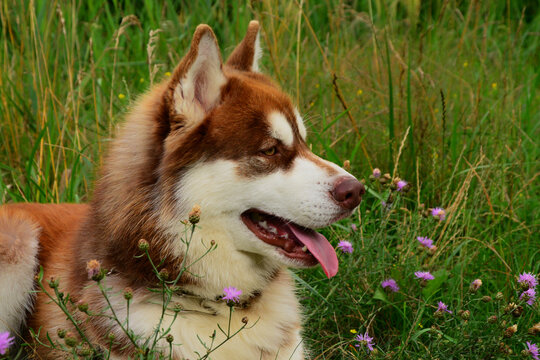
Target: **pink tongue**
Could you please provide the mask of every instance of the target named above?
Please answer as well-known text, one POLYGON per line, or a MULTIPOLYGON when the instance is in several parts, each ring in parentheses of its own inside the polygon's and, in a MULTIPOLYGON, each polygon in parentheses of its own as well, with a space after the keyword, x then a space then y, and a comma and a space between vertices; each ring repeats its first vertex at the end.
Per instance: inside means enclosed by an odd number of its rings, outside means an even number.
POLYGON ((300 242, 301 242, 308 248, 311 253, 319 262, 328 278, 335 276, 338 270, 338 259, 335 250, 325 237, 316 231, 300 227, 292 223, 288 223, 289 227, 300 242))

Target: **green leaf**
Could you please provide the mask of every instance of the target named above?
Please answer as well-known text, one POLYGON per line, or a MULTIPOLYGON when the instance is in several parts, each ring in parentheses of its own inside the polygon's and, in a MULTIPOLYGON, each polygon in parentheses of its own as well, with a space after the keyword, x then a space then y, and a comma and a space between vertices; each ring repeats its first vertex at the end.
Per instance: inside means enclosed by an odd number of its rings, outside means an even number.
POLYGON ((386 294, 382 289, 378 287, 375 292, 373 296, 373 299, 380 300, 386 303, 388 303, 388 300, 386 294))
POLYGON ((422 294, 424 298, 426 301, 430 299, 441 287, 444 282, 448 279, 448 273, 445 269, 441 269, 434 272, 433 271, 434 280, 428 281, 427 286, 422 290, 422 294))

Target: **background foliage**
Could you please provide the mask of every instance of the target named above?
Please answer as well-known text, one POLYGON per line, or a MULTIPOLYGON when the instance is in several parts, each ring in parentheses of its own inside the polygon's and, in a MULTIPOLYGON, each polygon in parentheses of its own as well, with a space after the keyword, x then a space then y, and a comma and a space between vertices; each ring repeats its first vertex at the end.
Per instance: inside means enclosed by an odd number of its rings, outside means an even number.
POLYGON ((482 358, 516 356, 523 348, 527 327, 539 320, 538 303, 518 318, 520 338, 502 339, 500 323, 488 328, 485 320, 518 296, 515 275, 523 271, 540 273, 540 242, 538 235, 540 80, 540 28, 539 3, 533 0, 483 1, 434 0, 283 1, 267 0, 249 2, 171 1, 92 1, 8 0, 0 3, 0 202, 30 201, 45 202, 84 202, 90 199, 100 159, 122 117, 136 97, 171 72, 188 47, 195 26, 204 22, 214 27, 225 58, 244 35, 249 19, 259 19, 263 28, 263 71, 271 75, 293 98, 304 115, 310 131, 309 141, 315 152, 339 164, 350 159, 352 173, 365 180, 370 189, 355 217, 325 230, 335 245, 340 238, 350 240, 356 249, 352 256, 343 256, 338 278, 327 281, 320 270, 298 272, 306 315, 306 337, 318 359, 362 356, 352 345, 352 329, 373 335, 380 355, 401 358, 482 358), (387 200, 391 190, 367 179, 374 167, 408 181, 413 188, 405 195, 392 193, 393 206, 388 210, 380 203, 387 200), (422 290, 411 275, 420 268, 437 274, 437 285, 422 290), (442 323, 433 316, 433 304, 443 299, 455 312, 442 323), (380 280, 392 276, 398 281, 403 291, 389 297, 380 290, 380 280), (436 206, 447 208, 448 217, 444 223, 423 216, 424 209, 436 206), (438 249, 432 254, 416 249, 416 236, 431 236, 438 249), (482 294, 470 299, 469 282, 476 278, 483 278, 482 294), (494 296, 497 291, 504 293, 504 303, 480 302, 481 295, 494 296), (469 322, 457 316, 458 308, 472 311, 469 322), (513 349, 513 356, 501 350, 501 342, 513 349), (355 233, 348 225, 352 221, 359 226, 355 233))

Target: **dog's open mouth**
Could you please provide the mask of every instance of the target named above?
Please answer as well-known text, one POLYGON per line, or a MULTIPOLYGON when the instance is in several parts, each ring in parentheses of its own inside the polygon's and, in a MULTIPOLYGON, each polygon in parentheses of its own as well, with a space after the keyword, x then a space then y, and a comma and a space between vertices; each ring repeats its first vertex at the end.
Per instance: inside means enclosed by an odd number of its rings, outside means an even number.
POLYGON ((246 226, 260 239, 266 243, 276 247, 280 253, 289 258, 296 260, 306 266, 314 266, 319 262, 328 278, 334 277, 338 270, 338 263, 337 256, 333 247, 324 236, 314 230, 302 226, 256 209, 251 209, 242 213, 241 217, 246 226))

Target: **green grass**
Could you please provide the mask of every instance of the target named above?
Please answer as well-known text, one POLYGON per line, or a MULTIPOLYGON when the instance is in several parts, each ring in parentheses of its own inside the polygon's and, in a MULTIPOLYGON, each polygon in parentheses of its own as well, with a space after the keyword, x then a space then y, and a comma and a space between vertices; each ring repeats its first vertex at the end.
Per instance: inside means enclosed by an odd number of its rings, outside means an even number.
POLYGON ((90 199, 96 172, 112 135, 131 103, 155 81, 166 76, 183 56, 196 24, 207 23, 213 27, 226 57, 243 36, 249 20, 256 18, 263 24, 263 71, 271 75, 297 102, 310 128, 309 142, 315 152, 338 164, 350 159, 351 171, 370 187, 356 217, 325 230, 335 245, 340 238, 353 242, 354 255, 341 255, 341 268, 336 278, 327 281, 320 269, 298 272, 302 301, 306 308, 306 337, 316 359, 362 358, 363 349, 355 350, 352 329, 373 335, 380 358, 467 359, 519 357, 526 341, 539 342, 526 329, 540 320, 539 306, 527 307, 520 317, 507 316, 507 326, 485 322, 520 295, 514 276, 524 271, 540 274, 539 206, 540 54, 540 20, 538 2, 525 0, 488 2, 399 0, 284 2, 269 0, 258 2, 163 1, 77 1, 13 0, 0 3, 0 202, 84 202, 90 199), (390 212, 383 209, 380 200, 387 200, 391 190, 368 180, 373 167, 406 180, 413 186, 405 195, 392 194, 394 201, 390 212), (421 269, 432 271, 437 278, 423 290, 412 274, 421 269), (422 215, 425 209, 437 206, 447 209, 447 219, 443 223, 422 215), (417 249, 416 236, 430 236, 438 248, 433 254, 417 249), (384 294, 379 283, 388 276, 396 279, 402 290, 396 294, 384 294), (434 318, 434 306, 441 299, 455 312, 442 318, 434 318), (151 30, 160 29, 150 63, 147 50, 151 30), (468 294, 469 282, 480 277, 484 282, 477 295, 468 294), (518 323, 518 332, 509 339, 502 338, 503 328, 518 323), (479 298, 499 292, 503 293, 504 301, 481 302, 479 298), (458 310, 470 310, 469 322, 457 315, 458 310), (513 350, 512 356, 501 352, 501 341, 513 350), (349 229, 351 221, 359 226, 355 233, 349 229))

